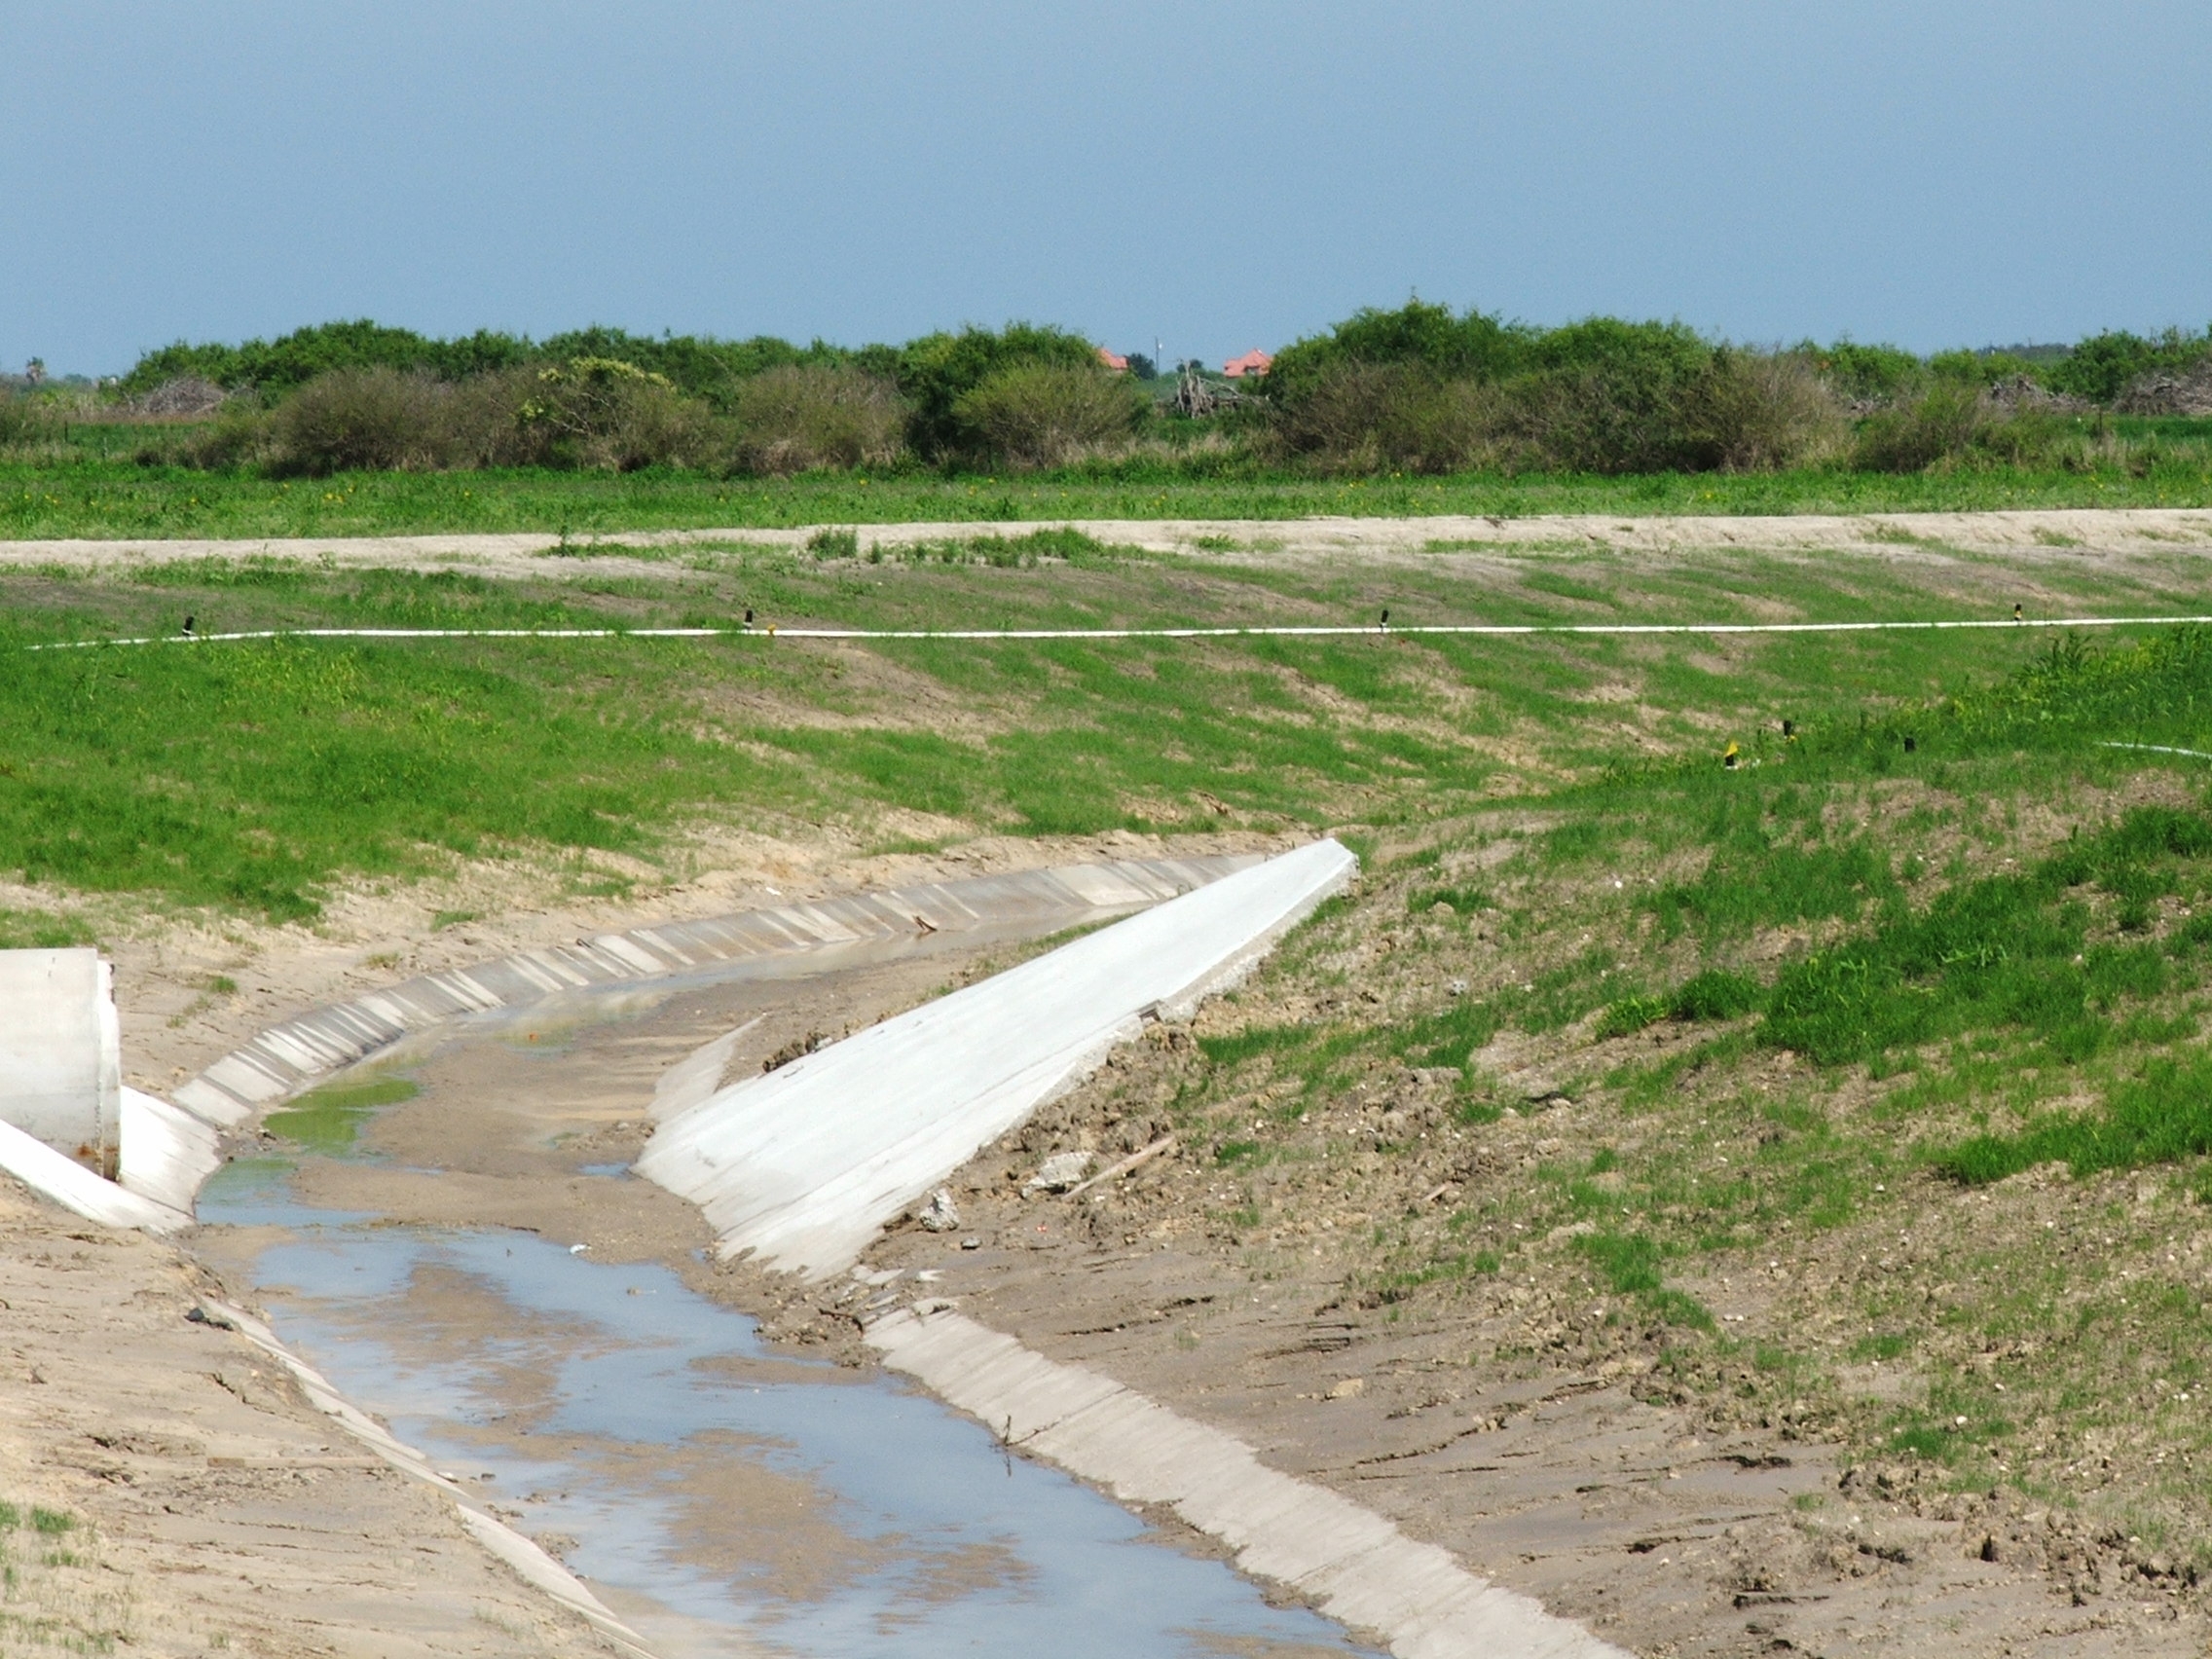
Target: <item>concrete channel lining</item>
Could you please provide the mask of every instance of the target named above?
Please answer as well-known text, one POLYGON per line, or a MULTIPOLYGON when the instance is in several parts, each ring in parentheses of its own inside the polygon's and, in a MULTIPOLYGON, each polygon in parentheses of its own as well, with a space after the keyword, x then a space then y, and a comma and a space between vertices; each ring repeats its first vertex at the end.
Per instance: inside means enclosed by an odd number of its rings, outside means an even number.
POLYGON ((907 1373, 944 1400, 983 1421, 1010 1446, 1042 1456, 1127 1503, 1168 1505, 1187 1523, 1232 1547, 1240 1569, 1292 1587, 1340 1623, 1378 1633, 1398 1659, 1630 1659, 1626 1653, 1528 1598, 1470 1573, 1445 1549, 1409 1539, 1388 1520, 1316 1485, 1272 1470, 1239 1439, 1190 1419, 1096 1373, 1052 1361, 957 1312, 948 1304, 927 1303, 888 1312, 866 1327, 866 1340, 892 1368, 907 1373))
MULTIPOLYGON (((1260 854, 1116 861, 944 881, 587 937, 571 945, 517 954, 462 969, 426 975, 275 1024, 173 1090, 174 1104, 216 1132, 235 1129, 326 1077, 457 1017, 521 1008, 569 991, 717 972, 750 961, 939 933, 956 935, 1026 921, 1044 932, 1108 918, 1166 901, 1260 862, 1260 854)), ((208 1161, 193 1186, 218 1165, 208 1161)))
MULTIPOLYGON (((875 1320, 866 1337, 886 1360, 1023 1447, 1131 1502, 1162 1502, 1235 1550, 1242 1569, 1296 1587, 1342 1623, 1378 1632, 1401 1659, 1626 1659, 1616 1647, 1463 1569, 1447 1551, 1409 1540, 1385 1520, 1325 1490, 1267 1468, 1242 1441, 1192 1421, 1094 1373, 1055 1363, 934 1303, 875 1320)), ((191 1225, 190 1198, 220 1158, 218 1133, 325 1075, 443 1018, 537 1000, 575 985, 535 953, 459 975, 436 976, 276 1028, 191 1084, 193 1111, 119 1088, 124 1187, 0 1121, 0 1167, 71 1209, 108 1225, 166 1233, 191 1225), (245 1093, 213 1076, 230 1060, 245 1093)), ((944 884, 701 924, 602 937, 589 984, 670 977, 736 959, 891 937, 922 916, 938 929, 971 927, 1017 903, 1094 913, 1165 900, 1258 864, 1245 858, 1142 862, 944 884)), ((349 1402, 246 1311, 209 1300, 203 1309, 290 1371, 312 1402, 397 1469, 445 1491, 471 1535, 527 1580, 583 1616, 634 1659, 651 1659, 641 1640, 541 1548, 475 1506, 456 1484, 349 1402)), ((1356 867, 1346 850, 1328 841, 1269 863, 1295 872, 1287 893, 1275 870, 1273 920, 1254 926, 1248 882, 1242 935, 1213 935, 1211 961, 1161 955, 1153 936, 1111 930, 1078 945, 1123 934, 1108 957, 1126 965, 1132 937, 1145 973, 1170 988, 1129 1016, 1109 1019, 1104 1044, 1127 1034, 1146 1013, 1179 1014, 1238 977, 1293 923, 1356 867)), ((679 1117, 703 1105, 743 1027, 670 1069, 655 1113, 679 1117)), ((1046 1092, 1103 1050, 1074 1041, 1045 1044, 1043 1057, 1005 1084, 1046 1092)))
POLYGON ((760 1266, 819 1280, 851 1265, 884 1223, 909 1206, 974 1153, 1086 1074, 1151 1017, 1180 1017, 1206 995, 1235 982, 1291 927, 1356 873, 1355 856, 1331 838, 1271 859, 793 1061, 772 1073, 740 1081, 662 1122, 635 1165, 636 1172, 701 1206, 725 1257, 751 1252, 760 1266))

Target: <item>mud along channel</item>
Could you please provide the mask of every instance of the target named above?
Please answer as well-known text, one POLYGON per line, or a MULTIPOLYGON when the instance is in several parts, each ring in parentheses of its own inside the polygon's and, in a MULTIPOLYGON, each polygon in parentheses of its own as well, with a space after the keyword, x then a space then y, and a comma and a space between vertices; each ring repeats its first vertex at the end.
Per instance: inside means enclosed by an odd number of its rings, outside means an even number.
POLYGON ((270 1156, 232 1163, 202 1194, 202 1252, 256 1295, 288 1345, 567 1565, 661 1654, 1343 1655, 1366 1652, 1320 1616, 1275 1605, 1224 1563, 1189 1549, 1060 1472, 1008 1452, 987 1429, 881 1371, 769 1346, 742 1309, 744 1275, 711 1265, 706 1228, 693 1207, 628 1174, 659 1075, 706 1041, 753 1020, 730 1060, 733 1074, 924 997, 959 971, 949 952, 814 974, 592 994, 453 1029, 273 1116, 270 1156))

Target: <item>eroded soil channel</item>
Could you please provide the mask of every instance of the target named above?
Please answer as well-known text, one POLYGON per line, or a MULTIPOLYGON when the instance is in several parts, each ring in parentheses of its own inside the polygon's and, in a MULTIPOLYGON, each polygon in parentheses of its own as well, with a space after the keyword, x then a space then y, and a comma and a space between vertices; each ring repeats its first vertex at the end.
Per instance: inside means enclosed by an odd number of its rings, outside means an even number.
POLYGON ((660 1072, 712 1037, 757 1017, 732 1067, 870 1021, 974 970, 974 956, 914 946, 883 959, 585 997, 455 1029, 356 1078, 387 1085, 271 1122, 288 1137, 221 1172, 203 1195, 201 1251, 255 1293, 286 1343, 521 1529, 560 1556, 661 1654, 1249 1655, 1267 1659, 1369 1653, 1307 1609, 1276 1605, 1221 1561, 1155 1529, 1056 1470, 1008 1453, 988 1430, 882 1372, 772 1347, 743 1309, 743 1277, 712 1264, 696 1211, 628 1174, 660 1072))

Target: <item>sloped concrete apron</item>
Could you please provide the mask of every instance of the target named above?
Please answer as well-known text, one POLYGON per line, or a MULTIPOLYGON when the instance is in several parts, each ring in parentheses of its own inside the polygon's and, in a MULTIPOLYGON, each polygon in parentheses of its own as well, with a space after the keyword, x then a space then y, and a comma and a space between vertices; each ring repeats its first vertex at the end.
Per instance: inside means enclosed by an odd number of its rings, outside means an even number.
POLYGON ((1331 838, 1266 860, 991 977, 917 1007, 761 1076, 743 1079, 661 1122, 635 1166, 639 1174, 698 1204, 718 1235, 722 1255, 752 1254, 758 1265, 818 1280, 850 1268, 880 1228, 985 1145, 1097 1066, 1112 1048, 1136 1036, 1147 1018, 1184 1018, 1201 998, 1234 984, 1295 924, 1352 878, 1358 861, 1331 838))

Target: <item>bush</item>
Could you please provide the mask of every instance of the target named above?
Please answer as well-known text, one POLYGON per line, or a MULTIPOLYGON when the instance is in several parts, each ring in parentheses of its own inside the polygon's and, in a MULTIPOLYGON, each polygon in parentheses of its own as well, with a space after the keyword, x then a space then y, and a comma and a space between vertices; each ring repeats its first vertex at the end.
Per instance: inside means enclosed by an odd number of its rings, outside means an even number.
POLYGON ((703 399, 725 413, 753 378, 785 367, 831 368, 848 365, 860 354, 817 341, 804 349, 777 337, 757 336, 743 341, 725 341, 708 337, 670 335, 657 338, 635 335, 623 329, 596 326, 553 336, 536 349, 538 356, 560 362, 598 357, 619 360, 662 377, 679 390, 703 399))
POLYGON ((44 400, 0 389, 0 446, 18 446, 46 441, 55 434, 56 424, 44 400))
POLYGON ((2106 405, 2117 402, 2131 386, 2149 377, 2183 377, 2212 354, 2212 332, 2192 336, 2170 328, 2155 338, 2144 338, 2125 331, 2110 331, 2082 341, 2067 357, 2047 370, 2044 378, 2052 390, 2106 405))
POLYGON ((1480 465, 1494 459, 1501 421, 1501 402, 1493 388, 1465 380, 1446 381, 1419 364, 1345 361, 1326 367, 1275 414, 1272 440, 1283 454, 1336 469, 1366 471, 1389 469, 1445 474, 1480 465))
POLYGON ((1553 330, 1534 339, 1528 350, 1533 371, 1506 383, 1510 434, 1531 464, 1598 474, 1693 470, 1710 463, 1686 424, 1691 388, 1712 370, 1716 350, 1682 324, 1634 323, 1600 317, 1553 330))
POLYGON ((441 388, 444 425, 444 465, 459 468, 499 467, 546 463, 550 447, 543 432, 527 428, 522 412, 541 387, 537 371, 513 369, 474 376, 441 388))
POLYGON ((938 333, 913 341, 897 353, 897 385, 913 409, 908 431, 915 449, 932 461, 977 459, 989 450, 988 442, 958 406, 995 377, 1017 367, 1042 366, 1101 374, 1096 347, 1082 336, 1055 328, 1014 322, 998 332, 969 326, 957 334, 938 333))
POLYGON ((271 430, 273 469, 313 476, 352 470, 425 470, 445 465, 448 454, 445 387, 424 375, 381 368, 330 372, 304 387, 276 413, 271 430))
POLYGON ((999 371, 957 401, 953 412, 965 438, 964 448, 1018 467, 1063 465, 1099 449, 1128 441, 1142 417, 1146 400, 1124 378, 1104 371, 1094 358, 1088 366, 1034 361, 999 371))
POLYGON ((1811 359, 1799 353, 1769 354, 1725 348, 1686 389, 1681 401, 1683 450, 1696 466, 1737 472, 1783 469, 1822 460, 1841 449, 1847 436, 1844 410, 1811 359))
POLYGON ((1524 363, 1533 331, 1474 310, 1456 317, 1449 308, 1415 300, 1395 312, 1364 309, 1323 336, 1302 339, 1277 352, 1264 384, 1269 397, 1280 407, 1292 411, 1355 366, 1400 365, 1424 369, 1435 382, 1494 382, 1507 376, 1524 363))
MULTIPOLYGON (((713 458, 718 446, 713 416, 703 403, 679 393, 666 380, 617 360, 584 358, 564 366, 480 375, 457 384, 384 368, 337 371, 310 383, 277 408, 267 422, 269 464, 274 472, 320 475, 349 470, 411 470, 517 465, 634 470, 645 466, 700 464, 713 458)), ((233 433, 220 424, 187 460, 209 465, 233 464, 250 454, 258 427, 242 413, 233 433)))
POLYGON ((208 470, 227 470, 266 458, 270 450, 272 418, 251 403, 240 401, 225 405, 211 425, 186 434, 171 453, 140 451, 139 460, 159 463, 172 462, 208 470))
POLYGON ((1899 473, 1922 471, 1941 461, 1965 456, 1995 417, 1977 387, 1955 382, 1938 382, 1908 402, 1871 417, 1861 427, 1854 442, 1852 461, 1861 470, 1899 473))
POLYGON ((1876 414, 1862 424, 1852 447, 1852 463, 1862 470, 1905 473, 1936 466, 1978 463, 2035 467, 2080 464, 2085 458, 2083 438, 2067 421, 2049 408, 2026 402, 2010 402, 1983 387, 1959 380, 1936 380, 1918 397, 1895 409, 1876 414))
POLYGON ((654 465, 697 465, 709 459, 717 444, 710 411, 701 401, 683 395, 664 377, 614 358, 585 357, 538 371, 530 393, 517 410, 517 423, 532 460, 543 464, 628 472, 654 465))
POLYGON ((746 472, 780 475, 825 467, 886 466, 897 460, 902 448, 905 412, 894 386, 881 378, 848 367, 791 365, 769 369, 740 384, 730 400, 737 467, 746 472))
POLYGON ((1926 365, 1913 353, 1888 345, 1860 345, 1844 340, 1825 349, 1801 347, 1796 354, 1808 357, 1838 396, 1865 406, 1894 402, 1918 388, 1927 377, 1926 365))
POLYGON ((1335 361, 1301 379, 1288 396, 1271 395, 1273 445, 1281 454, 1340 469, 1448 472, 1485 465, 1605 472, 1777 468, 1817 460, 1840 447, 1845 433, 1842 409, 1808 357, 1712 347, 1678 324, 1630 324, 1596 319, 1544 335, 1521 337, 1516 349, 1536 366, 1500 384, 1446 375, 1419 361, 1335 361))
POLYGON ((125 394, 141 395, 175 378, 198 378, 231 390, 253 388, 279 395, 336 372, 381 368, 449 380, 519 365, 533 354, 528 342, 491 330, 453 340, 438 340, 362 319, 305 327, 272 342, 249 340, 237 346, 178 343, 144 355, 120 384, 125 394))

